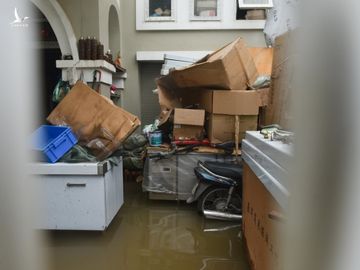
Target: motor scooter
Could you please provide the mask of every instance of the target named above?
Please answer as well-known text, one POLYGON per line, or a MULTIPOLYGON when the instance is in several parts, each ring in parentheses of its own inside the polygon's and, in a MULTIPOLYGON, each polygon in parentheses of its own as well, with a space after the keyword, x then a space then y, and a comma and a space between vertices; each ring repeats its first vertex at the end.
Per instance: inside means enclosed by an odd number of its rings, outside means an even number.
POLYGON ((197 167, 193 170, 198 179, 198 183, 194 187, 192 191, 192 196, 187 201, 187 203, 192 203, 197 201, 197 206, 199 213, 203 214, 206 218, 224 220, 230 220, 237 221, 242 219, 242 174, 243 170, 241 164, 232 164, 206 161, 206 162, 199 161, 197 167))

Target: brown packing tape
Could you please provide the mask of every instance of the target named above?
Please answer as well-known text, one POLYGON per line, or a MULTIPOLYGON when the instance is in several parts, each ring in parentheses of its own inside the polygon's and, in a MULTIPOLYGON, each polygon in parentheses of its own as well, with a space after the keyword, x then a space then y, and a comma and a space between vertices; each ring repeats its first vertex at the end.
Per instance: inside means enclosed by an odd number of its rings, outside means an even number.
POLYGON ((270 101, 270 88, 263 88, 265 89, 261 89, 255 90, 258 95, 259 108, 260 107, 265 107, 269 105, 270 101))
POLYGON ((236 159, 238 159, 239 145, 240 140, 239 136, 240 130, 240 124, 239 117, 237 114, 235 117, 235 151, 236 159))
MULTIPOLYGON (((235 115, 227 115, 207 114, 206 128, 210 142, 213 143, 221 143, 230 141, 234 141, 235 135, 235 115)), ((253 130, 257 130, 258 119, 257 115, 250 116, 246 115, 239 115, 239 139, 243 139, 246 131, 253 130)))

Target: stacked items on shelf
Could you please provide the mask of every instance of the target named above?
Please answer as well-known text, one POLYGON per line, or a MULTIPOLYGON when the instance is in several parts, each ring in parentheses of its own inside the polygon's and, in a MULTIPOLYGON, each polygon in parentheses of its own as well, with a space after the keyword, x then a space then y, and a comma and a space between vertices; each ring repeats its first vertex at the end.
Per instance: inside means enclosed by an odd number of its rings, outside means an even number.
POLYGON ((171 69, 167 75, 157 79, 157 90, 161 112, 154 124, 146 127, 145 133, 150 132, 150 144, 157 146, 149 148, 145 165, 143 189, 149 192, 151 199, 167 199, 186 200, 191 194, 192 189, 197 181, 196 176, 191 173, 198 160, 212 160, 229 163, 239 160, 231 154, 240 155, 239 145, 247 130, 257 130, 259 124, 264 122, 263 108, 267 106, 269 97, 269 85, 272 66, 272 49, 264 48, 247 48, 242 39, 238 39, 233 42, 189 66, 171 69), (156 140, 162 135, 164 144, 161 144, 161 140, 156 140), (182 173, 187 177, 181 178, 182 173))
POLYGON ((161 75, 168 75, 171 69, 180 69, 191 65, 195 63, 196 61, 195 59, 187 57, 165 54, 164 57, 164 63, 161 70, 161 75))
POLYGON ((78 42, 78 46, 79 58, 81 60, 104 60, 111 64, 115 66, 116 70, 123 73, 126 72, 126 69, 122 67, 120 53, 120 51, 117 55, 114 60, 111 50, 107 50, 106 54, 104 51, 104 45, 94 37, 90 37, 84 38, 85 37, 81 37, 78 42))
POLYGON ((157 127, 162 131, 165 141, 180 144, 189 144, 186 142, 201 142, 207 138, 211 145, 234 141, 239 143, 247 130, 257 130, 259 122, 259 113, 261 122, 263 121, 262 110, 259 109, 268 105, 269 86, 272 64, 272 49, 264 48, 247 48, 243 39, 240 38, 189 66, 182 68, 171 69, 168 75, 160 77, 157 81, 157 89, 161 111, 157 127), (266 83, 261 83, 259 88, 259 80, 266 83))
POLYGON ((33 150, 44 153, 48 162, 54 163, 60 160, 69 162, 90 161, 102 161, 112 156, 114 152, 118 151, 121 146, 125 141, 140 125, 139 119, 135 116, 117 106, 109 99, 99 94, 79 80, 48 117, 47 121, 58 128, 48 126, 42 127, 34 133, 31 139, 33 146, 33 150), (67 160, 61 159, 66 156, 67 160))

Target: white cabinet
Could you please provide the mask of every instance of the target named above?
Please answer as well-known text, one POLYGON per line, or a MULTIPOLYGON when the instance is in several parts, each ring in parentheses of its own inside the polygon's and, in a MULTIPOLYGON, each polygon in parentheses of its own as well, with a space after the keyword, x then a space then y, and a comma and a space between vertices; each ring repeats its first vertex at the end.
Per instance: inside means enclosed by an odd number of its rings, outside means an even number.
POLYGON ((31 171, 35 176, 36 183, 40 189, 40 204, 42 217, 39 221, 38 227, 41 229, 56 230, 91 230, 102 231, 107 228, 122 205, 124 201, 123 196, 123 175, 122 160, 118 159, 116 164, 108 161, 97 163, 79 163, 75 164, 63 163, 47 164, 49 163, 37 163, 31 165, 31 171))
POLYGON ((245 138, 242 142, 242 157, 245 162, 251 169, 257 177, 274 199, 283 209, 287 209, 288 198, 290 194, 288 189, 290 185, 288 180, 292 178, 288 174, 287 170, 290 166, 293 155, 293 145, 288 145, 278 141, 272 141, 268 139, 265 139, 263 135, 256 131, 248 131, 245 138))

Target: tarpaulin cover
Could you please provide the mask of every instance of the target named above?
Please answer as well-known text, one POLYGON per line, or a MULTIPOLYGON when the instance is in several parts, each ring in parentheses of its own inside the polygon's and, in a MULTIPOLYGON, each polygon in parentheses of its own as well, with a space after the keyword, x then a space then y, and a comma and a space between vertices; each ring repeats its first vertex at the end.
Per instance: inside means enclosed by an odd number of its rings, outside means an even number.
POLYGON ((215 161, 228 163, 233 162, 235 158, 234 156, 230 156, 218 154, 209 154, 189 153, 187 154, 178 154, 162 159, 153 159, 147 158, 145 163, 143 187, 143 191, 177 195, 180 200, 185 200, 191 196, 192 189, 198 181, 193 170, 197 165, 198 161, 215 161))
POLYGON ((264 31, 268 45, 274 45, 276 37, 280 36, 289 31, 291 31, 299 27, 299 20, 298 13, 300 9, 300 0, 289 0, 285 1, 281 0, 273 0, 274 6, 267 14, 267 19, 264 31))

